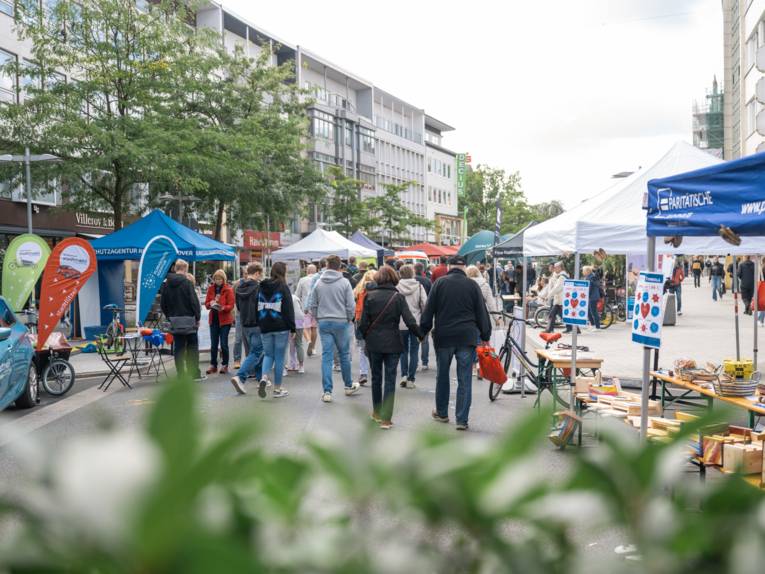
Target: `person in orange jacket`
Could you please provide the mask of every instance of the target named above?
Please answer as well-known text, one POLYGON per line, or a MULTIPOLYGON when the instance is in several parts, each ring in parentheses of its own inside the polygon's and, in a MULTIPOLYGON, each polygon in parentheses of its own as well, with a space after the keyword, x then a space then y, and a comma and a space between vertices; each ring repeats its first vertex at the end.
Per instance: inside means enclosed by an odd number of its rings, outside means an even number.
POLYGON ((230 330, 234 322, 233 311, 235 303, 234 291, 228 282, 225 271, 217 270, 213 275, 213 283, 208 287, 205 303, 205 307, 210 310, 209 319, 211 342, 211 366, 206 370, 207 374, 213 374, 219 372, 224 375, 228 372, 229 354, 228 340, 230 330), (221 350, 221 368, 218 372, 218 346, 221 350))

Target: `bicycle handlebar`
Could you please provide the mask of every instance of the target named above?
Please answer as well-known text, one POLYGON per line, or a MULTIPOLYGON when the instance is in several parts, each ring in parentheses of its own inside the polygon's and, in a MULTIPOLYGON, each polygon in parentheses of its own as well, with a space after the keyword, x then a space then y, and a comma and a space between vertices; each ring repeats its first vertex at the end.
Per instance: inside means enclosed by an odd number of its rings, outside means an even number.
POLYGON ((499 315, 512 321, 520 321, 525 323, 529 325, 533 325, 532 321, 528 319, 524 319, 516 317, 510 314, 505 311, 490 311, 489 314, 492 315, 499 315))

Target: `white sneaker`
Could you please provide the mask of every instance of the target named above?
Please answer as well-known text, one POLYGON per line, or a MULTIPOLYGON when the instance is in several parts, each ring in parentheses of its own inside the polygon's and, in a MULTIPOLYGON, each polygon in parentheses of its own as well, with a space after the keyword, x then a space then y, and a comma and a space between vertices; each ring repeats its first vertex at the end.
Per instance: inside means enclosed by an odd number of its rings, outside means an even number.
POLYGON ((235 376, 230 379, 231 383, 234 387, 238 394, 244 395, 246 392, 242 380, 237 376, 235 376))
POLYGON ((420 368, 421 371, 428 371, 429 369, 429 365, 422 365, 420 368))
POLYGON ((289 374, 288 369, 285 368, 283 373, 283 377, 287 377, 289 374))
POLYGON ((359 391, 360 387, 359 383, 358 382, 354 382, 350 387, 345 387, 345 394, 346 396, 350 396, 355 394, 359 391))
POLYGON ((285 389, 281 387, 279 388, 275 388, 273 391, 273 397, 276 398, 280 398, 285 397, 289 395, 289 392, 285 389))
POLYGON ((304 366, 301 364, 298 369, 298 373, 300 374, 304 374, 305 372, 304 366))
POLYGON ((325 403, 331 403, 332 401, 332 395, 329 393, 324 393, 322 397, 322 401, 325 403))
POLYGON ((408 389, 412 389, 416 388, 415 381, 408 380, 406 383, 406 388, 408 389))

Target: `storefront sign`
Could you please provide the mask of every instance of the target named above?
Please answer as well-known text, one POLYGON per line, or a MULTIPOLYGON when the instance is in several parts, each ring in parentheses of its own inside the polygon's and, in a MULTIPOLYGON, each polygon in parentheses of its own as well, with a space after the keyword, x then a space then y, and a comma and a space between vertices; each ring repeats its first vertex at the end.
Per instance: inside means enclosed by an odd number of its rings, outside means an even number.
POLYGON ((76 221, 78 226, 105 229, 114 229, 114 220, 113 216, 88 214, 83 212, 77 212, 75 215, 76 221))
POLYGON ((564 280, 564 294, 562 316, 564 323, 568 325, 586 326, 588 321, 589 287, 589 281, 585 280, 564 280))
POLYGON ((277 249, 281 247, 281 234, 278 232, 268 232, 245 230, 243 238, 243 245, 244 249, 254 249, 259 250, 265 247, 273 249, 277 249))
POLYGON ((13 239, 7 248, 3 264, 2 293, 11 308, 17 312, 21 310, 32 292, 33 288, 42 272, 50 254, 50 249, 47 243, 39 236, 32 234, 23 234, 13 239))
POLYGON ((637 284, 633 309, 632 330, 632 341, 641 345, 654 348, 660 348, 660 339, 663 320, 663 291, 664 279, 661 273, 640 272, 637 284))
POLYGON ((471 160, 469 154, 462 153, 460 154, 456 154, 456 175, 457 193, 458 197, 461 197, 466 188, 467 166, 469 165, 471 160))
POLYGON ((174 242, 166 236, 156 236, 149 241, 143 251, 139 265, 138 278, 138 288, 136 306, 136 325, 142 325, 151 309, 152 304, 166 276, 169 269, 178 257, 178 251, 174 242))
POLYGON ((37 349, 40 350, 74 298, 96 269, 96 255, 90 243, 84 239, 72 237, 58 243, 49 257, 43 273, 39 311, 37 349))

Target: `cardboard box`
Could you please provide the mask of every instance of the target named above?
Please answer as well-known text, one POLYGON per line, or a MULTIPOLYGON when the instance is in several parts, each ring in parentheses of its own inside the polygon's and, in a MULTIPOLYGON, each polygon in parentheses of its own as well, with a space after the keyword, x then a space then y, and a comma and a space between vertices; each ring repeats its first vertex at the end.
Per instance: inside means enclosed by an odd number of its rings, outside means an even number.
POLYGON ((757 444, 724 444, 723 449, 723 470, 726 472, 738 472, 742 474, 758 474, 762 472, 763 462, 763 450, 761 445, 757 444))

